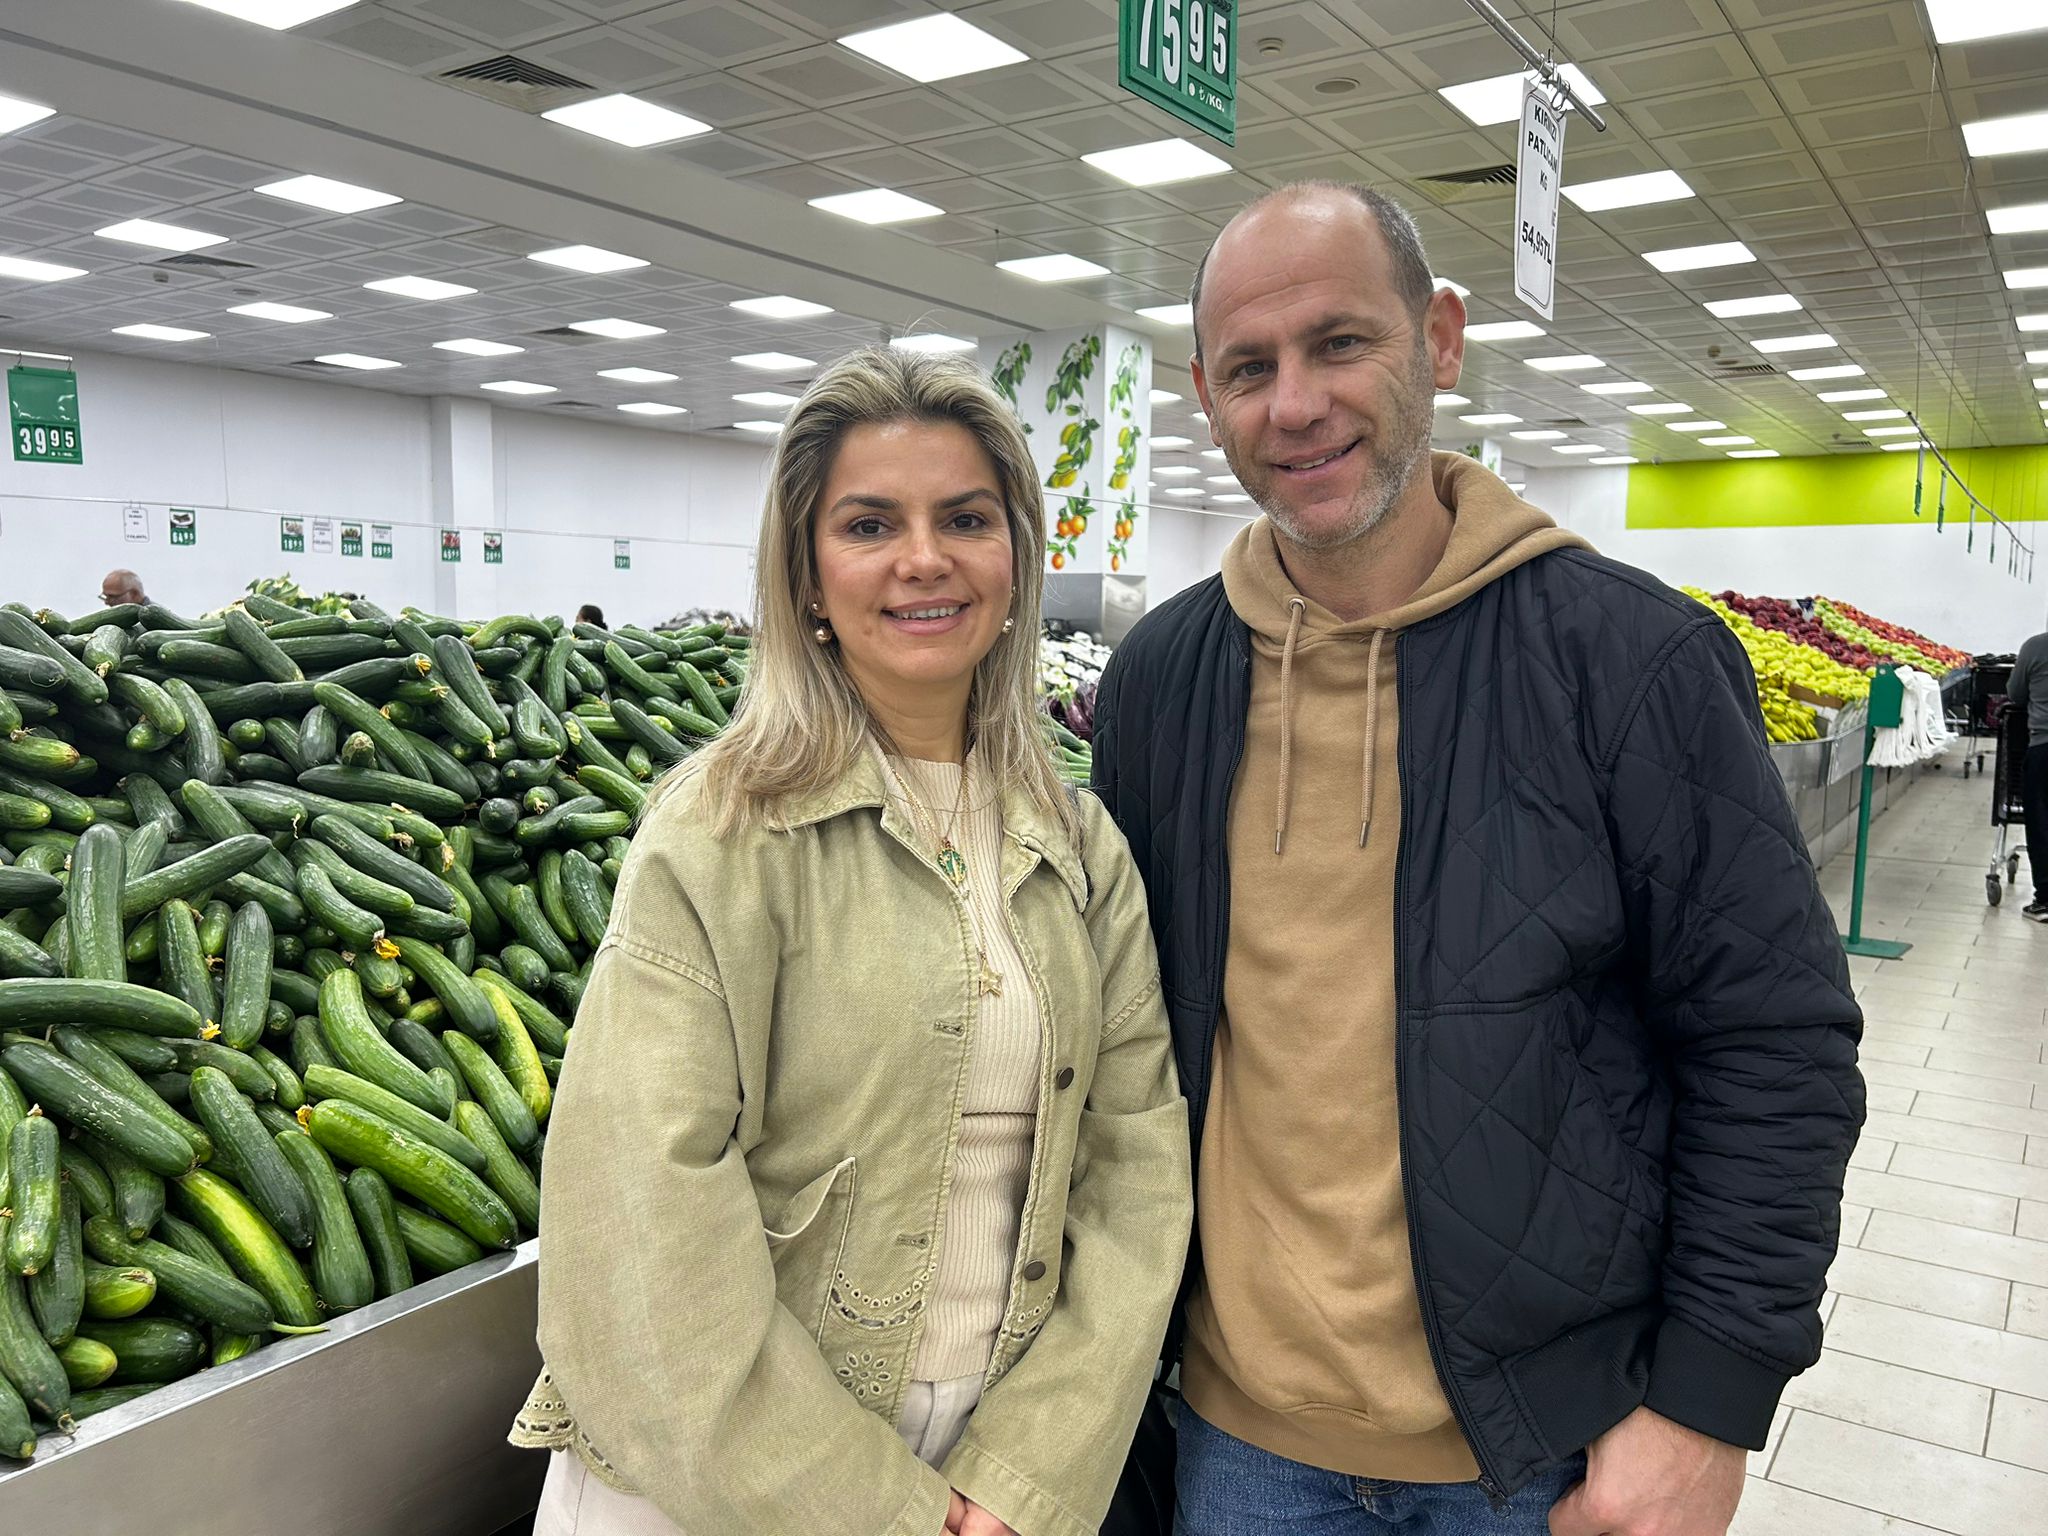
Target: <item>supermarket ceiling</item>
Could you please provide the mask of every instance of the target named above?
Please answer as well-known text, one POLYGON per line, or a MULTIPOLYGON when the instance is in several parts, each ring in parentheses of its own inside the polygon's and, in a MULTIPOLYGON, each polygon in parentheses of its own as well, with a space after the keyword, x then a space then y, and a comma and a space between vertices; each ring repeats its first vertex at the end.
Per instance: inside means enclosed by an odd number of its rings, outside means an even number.
MULTIPOLYGON (((379 0, 274 31, 205 7, 272 0, 17 0, 0 13, 0 93, 56 109, 0 140, 0 344, 44 349, 121 351, 432 395, 524 382, 552 392, 499 399, 549 412, 685 406, 630 418, 674 430, 723 432, 779 414, 773 401, 846 346, 913 331, 965 337, 1116 321, 1154 333, 1160 386, 1191 398, 1156 408, 1157 430, 1205 438, 1183 372, 1187 331, 1132 312, 1183 302, 1193 263, 1230 211, 1264 188, 1307 176, 1363 180, 1394 188, 1419 216, 1437 274, 1466 288, 1474 324, 1529 318, 1511 295, 1512 188, 1436 180, 1513 161, 1515 124, 1478 126, 1439 92, 1517 70, 1519 58, 1459 0, 1248 1, 1240 17, 1239 137, 1218 174, 1139 188, 1082 161, 1084 154, 1193 134, 1117 87, 1114 0, 379 0), (1010 46, 1022 60, 924 85, 843 45, 846 35, 946 11, 1010 46), (688 116, 705 132, 628 149, 537 114, 615 92, 688 116), (809 200, 874 189, 904 193, 938 212, 877 227, 810 206, 809 200), (255 190, 310 173, 400 199, 342 214, 255 190), (183 255, 95 233, 137 218, 226 238, 183 255), (1077 256, 1107 271, 1064 283, 1039 283, 994 264, 1045 254, 1077 256), (534 260, 536 252, 582 244, 645 263, 593 274, 534 260), (789 295, 830 312, 775 319, 733 305, 789 295), (330 317, 295 325, 232 312, 253 303, 295 305, 330 317), (440 299, 365 287, 402 277, 474 289, 440 299), (83 271, 61 282, 9 276, 8 258, 83 271), (573 327, 618 319, 663 334, 609 337, 573 327), (135 324, 208 333, 188 342, 116 333, 135 324), (480 357, 436 345, 473 339, 523 350, 480 357), (369 372, 313 360, 337 355, 401 364, 369 372), (488 85, 447 78, 492 60, 488 85)), ((1937 47, 1923 0, 1586 0, 1498 7, 1539 46, 1549 36, 1605 96, 1606 134, 1571 125, 1566 185, 1674 171, 1690 196, 1600 211, 1565 208, 1558 305, 1546 336, 1476 341, 1439 438, 1477 435, 1459 416, 1513 417, 1524 459, 1560 447, 1607 459, 1872 451, 1912 408, 1944 446, 2043 442, 2047 386, 2048 262, 2048 151, 1971 155, 1965 126, 2048 110, 2048 30, 1937 47), (1754 259, 1692 268, 1659 253, 1731 244, 1754 259), (1825 336, 1832 345, 1766 350, 1793 336, 1825 336)))

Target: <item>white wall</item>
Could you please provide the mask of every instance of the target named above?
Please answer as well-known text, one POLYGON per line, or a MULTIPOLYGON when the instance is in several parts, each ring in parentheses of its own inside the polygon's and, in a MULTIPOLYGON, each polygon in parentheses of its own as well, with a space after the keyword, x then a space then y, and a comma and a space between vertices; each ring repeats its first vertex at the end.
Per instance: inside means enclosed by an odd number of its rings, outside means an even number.
POLYGON ((1965 534, 1953 522, 1938 535, 1930 513, 1925 523, 1744 529, 1652 530, 1626 527, 1627 468, 1530 469, 1524 496, 1612 557, 1639 567, 1673 585, 1791 598, 1824 595, 1925 635, 1938 643, 1976 652, 2015 650, 2023 640, 2048 626, 2048 522, 2021 523, 2021 536, 2037 547, 2035 583, 2006 574, 2003 538, 1996 565, 1987 560, 1988 542, 1980 523, 1974 556, 1965 552, 1965 534))
POLYGON ((1220 571, 1223 552, 1250 519, 1236 516, 1194 512, 1168 504, 1153 503, 1147 514, 1151 530, 1146 595, 1147 609, 1157 607, 1178 592, 1220 571))
POLYGON ((475 400, 437 401, 341 385, 118 357, 78 358, 84 465, 25 465, 0 456, 0 596, 75 613, 96 606, 101 573, 120 564, 139 570, 153 599, 196 614, 229 601, 254 577, 290 572, 307 589, 359 591, 390 608, 406 603, 478 617, 511 610, 569 614, 583 601, 602 604, 611 622, 656 622, 689 607, 751 608, 751 558, 769 454, 764 447, 500 408, 475 400), (280 550, 280 514, 394 525, 393 560, 280 550), (169 546, 167 508, 198 510, 197 544, 169 546), (122 506, 132 502, 148 509, 150 542, 123 542, 122 506), (440 523, 463 529, 463 561, 444 566, 438 548, 440 523), (483 564, 484 528, 504 531, 504 564, 483 564), (631 570, 614 570, 613 539, 632 539, 631 570))

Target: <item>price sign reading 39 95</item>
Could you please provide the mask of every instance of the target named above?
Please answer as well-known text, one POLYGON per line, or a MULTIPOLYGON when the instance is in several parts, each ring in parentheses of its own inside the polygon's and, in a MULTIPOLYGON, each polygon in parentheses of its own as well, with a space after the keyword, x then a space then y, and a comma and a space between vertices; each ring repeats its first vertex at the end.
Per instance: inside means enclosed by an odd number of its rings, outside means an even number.
POLYGON ((1236 0, 1121 0, 1120 81, 1125 87, 1224 142, 1235 143, 1236 0))
POLYGON ((81 444, 78 429, 74 427, 38 423, 16 425, 15 430, 14 458, 18 461, 77 463, 81 461, 81 444))

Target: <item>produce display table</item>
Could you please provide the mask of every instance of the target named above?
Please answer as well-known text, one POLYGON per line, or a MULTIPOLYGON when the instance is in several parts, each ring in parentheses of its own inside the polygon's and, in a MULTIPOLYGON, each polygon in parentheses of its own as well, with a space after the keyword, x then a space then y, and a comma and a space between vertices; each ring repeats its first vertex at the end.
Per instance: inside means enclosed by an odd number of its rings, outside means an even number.
MULTIPOLYGON (((1809 853, 1817 869, 1853 845, 1861 792, 1860 775, 1867 717, 1866 707, 1859 701, 1836 714, 1829 734, 1817 740, 1771 744, 1770 751, 1790 796, 1809 853)), ((1921 768, 1878 769, 1873 778, 1872 817, 1880 815, 1919 778, 1921 768)))
POLYGON ((535 1343, 538 1239, 333 1320, 326 1333, 278 1342, 226 1367, 214 1368, 86 1420, 72 1437, 49 1434, 32 1463, 0 1471, 0 1532, 43 1533, 148 1530, 155 1536, 285 1533, 302 1536, 488 1536, 536 1506, 547 1457, 508 1446, 504 1437, 541 1364, 535 1343))

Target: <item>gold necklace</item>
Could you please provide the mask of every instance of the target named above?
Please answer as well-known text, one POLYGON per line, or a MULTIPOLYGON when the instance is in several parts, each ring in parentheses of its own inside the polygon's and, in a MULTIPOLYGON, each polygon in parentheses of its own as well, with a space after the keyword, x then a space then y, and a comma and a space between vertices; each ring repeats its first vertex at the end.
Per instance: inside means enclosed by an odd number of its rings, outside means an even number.
POLYGON ((907 770, 897 774, 920 830, 933 841, 937 866, 956 887, 965 885, 968 874, 967 860, 954 843, 951 833, 958 825, 964 807, 968 783, 967 767, 963 762, 960 772, 960 785, 951 816, 945 829, 938 828, 935 818, 922 803, 911 786, 911 776, 907 770))

